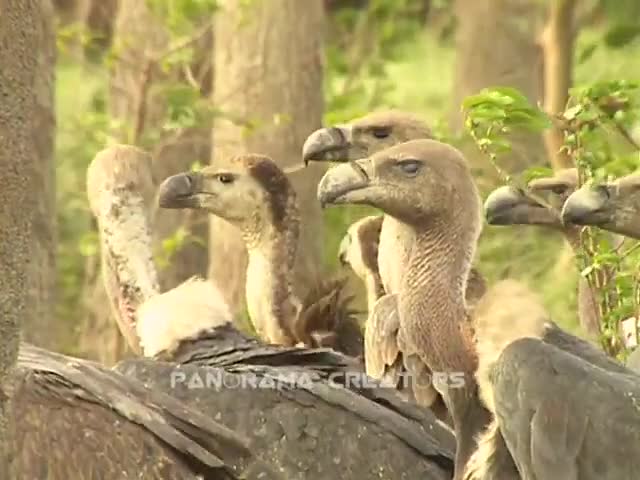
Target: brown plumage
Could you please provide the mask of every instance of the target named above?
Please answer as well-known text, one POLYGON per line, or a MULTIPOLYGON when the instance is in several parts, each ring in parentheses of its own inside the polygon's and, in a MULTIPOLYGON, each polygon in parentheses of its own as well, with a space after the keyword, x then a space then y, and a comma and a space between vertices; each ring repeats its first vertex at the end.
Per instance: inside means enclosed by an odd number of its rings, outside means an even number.
MULTIPOLYGON (((392 110, 372 113, 347 123, 317 130, 308 137, 303 148, 303 161, 353 161, 373 154, 386 148, 409 140, 431 138, 432 134, 426 123, 411 113, 392 110)), ((404 360, 397 345, 397 326, 393 309, 397 300, 390 298, 370 309, 365 336, 365 352, 367 373, 390 384, 399 384, 403 375, 403 364, 421 365, 409 359, 404 360), (366 352, 367 345, 371 350, 369 356, 366 352)), ((413 241, 413 230, 390 215, 385 213, 379 237, 377 263, 380 277, 385 293, 389 295, 397 294, 402 284, 403 275, 407 267, 413 241)), ((420 404, 431 407, 444 421, 448 417, 438 394, 428 382, 419 381, 412 390, 415 398, 420 404)), ((469 276, 469 300, 481 297, 485 289, 484 278, 474 269, 469 276)), ((421 366, 419 371, 413 371, 413 378, 423 378, 430 375, 430 371, 421 366)))
MULTIPOLYGON (((537 179, 530 182, 526 188, 548 204, 543 205, 526 193, 510 186, 504 186, 495 190, 488 196, 484 207, 488 225, 536 225, 550 228, 561 231, 576 256, 580 250, 580 227, 569 224, 563 224, 560 217, 560 213, 566 200, 575 190, 578 184, 578 174, 575 168, 559 170, 552 177, 537 179)), ((578 306, 580 323, 586 333, 593 336, 598 336, 600 329, 600 315, 596 297, 586 278, 580 276, 578 283, 578 306)))
POLYGON ((354 355, 361 355, 361 334, 354 317, 349 310, 350 299, 344 295, 344 280, 327 280, 304 299, 297 299, 292 291, 293 271, 299 235, 299 218, 295 191, 283 171, 268 157, 252 154, 234 157, 223 171, 210 166, 199 172, 180 174, 166 179, 160 187, 160 206, 167 208, 201 208, 228 221, 239 229, 247 246, 249 257, 247 273, 247 303, 250 317, 261 337, 273 343, 288 345, 302 342, 308 346, 330 346, 354 355), (343 337, 334 333, 342 329, 343 337))
MULTIPOLYGON (((389 477, 411 479, 445 480, 451 477, 454 441, 450 431, 434 419, 430 413, 402 403, 395 395, 364 376, 358 361, 328 349, 307 349, 263 344, 242 334, 229 323, 220 324, 219 306, 210 301, 212 285, 200 280, 191 280, 163 294, 155 294, 134 309, 135 329, 146 354, 155 358, 128 360, 116 365, 118 370, 179 399, 251 438, 251 451, 257 458, 243 472, 247 478, 301 480, 309 478, 328 478, 355 480, 389 477)), ((125 277, 128 285, 146 284, 155 276, 155 265, 143 260, 150 257, 148 214, 149 206, 138 189, 143 184, 136 177, 144 174, 144 156, 120 146, 121 155, 97 157, 104 186, 101 199, 107 204, 119 206, 121 222, 115 223, 108 218, 101 218, 101 244, 108 249, 123 244, 134 244, 136 248, 120 249, 120 257, 110 250, 103 252, 105 258, 117 257, 120 270, 106 269, 102 273, 113 278, 105 283, 115 289, 115 297, 123 290, 118 284, 125 277), (131 272, 132 276, 115 275, 119 270, 131 272)), ((129 310, 120 309, 115 313, 129 315, 129 310)), ((135 308, 135 297, 125 302, 135 308)))
POLYGON ((398 309, 398 347, 406 361, 417 357, 430 371, 445 374, 432 382, 443 397, 451 414, 457 438, 456 477, 460 479, 465 465, 476 446, 475 437, 488 423, 489 415, 480 402, 474 377, 477 363, 464 295, 471 263, 482 224, 481 200, 467 164, 461 153, 451 146, 432 140, 415 140, 386 149, 366 159, 355 161, 357 165, 343 164, 328 170, 318 186, 318 197, 322 204, 363 204, 377 207, 412 231, 414 237, 412 251, 397 299, 398 309))
POLYGON ((236 479, 232 466, 239 467, 251 458, 247 440, 174 398, 149 388, 141 383, 94 363, 50 352, 22 343, 16 369, 11 380, 12 398, 11 410, 14 442, 12 446, 12 478, 62 480, 145 478, 150 479, 236 479))
POLYGON ((494 285, 478 305, 474 313, 479 363, 477 376, 482 398, 494 416, 493 422, 479 440, 480 446, 469 463, 465 480, 499 480, 569 478, 588 480, 602 478, 630 479, 635 477, 639 465, 640 415, 637 407, 640 396, 640 378, 590 344, 561 330, 552 322, 536 296, 520 283, 508 279, 494 285))
POLYGON ((578 225, 589 225, 640 240, 640 174, 636 172, 620 178, 612 182, 593 185, 585 185, 569 197, 565 203, 562 212, 563 222, 578 225))

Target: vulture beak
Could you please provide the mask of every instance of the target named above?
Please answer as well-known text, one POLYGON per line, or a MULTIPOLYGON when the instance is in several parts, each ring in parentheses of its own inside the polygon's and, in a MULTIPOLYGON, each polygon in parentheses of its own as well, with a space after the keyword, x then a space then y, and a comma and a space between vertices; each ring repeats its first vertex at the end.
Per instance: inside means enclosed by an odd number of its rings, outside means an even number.
POLYGON ((349 149, 352 145, 352 127, 347 125, 339 125, 332 127, 322 128, 315 131, 307 138, 303 146, 303 160, 306 166, 311 161, 316 161, 320 162, 327 161, 349 161, 349 149))
POLYGON ((366 168, 370 162, 366 159, 353 162, 340 164, 328 170, 319 182, 317 193, 317 197, 320 202, 322 208, 329 204, 364 203, 366 199, 366 195, 364 193, 371 184, 366 168))
POLYGON ((487 198, 484 204, 485 215, 488 225, 510 225, 526 223, 531 207, 540 207, 525 196, 522 191, 511 186, 503 186, 493 191, 487 198))
POLYGON ((200 174, 192 172, 190 173, 183 173, 171 176, 164 180, 159 187, 158 194, 158 203, 161 208, 173 209, 190 208, 199 208, 199 202, 197 197, 202 183, 200 174))
POLYGON ((343 238, 340 243, 338 257, 340 264, 344 267, 349 265, 347 257, 348 252, 351 242, 351 237, 348 232, 343 238))
POLYGON ((568 197, 564 204, 561 215, 564 224, 587 225, 601 225, 607 222, 609 219, 608 211, 610 194, 607 186, 595 186, 585 185, 576 191, 568 197))

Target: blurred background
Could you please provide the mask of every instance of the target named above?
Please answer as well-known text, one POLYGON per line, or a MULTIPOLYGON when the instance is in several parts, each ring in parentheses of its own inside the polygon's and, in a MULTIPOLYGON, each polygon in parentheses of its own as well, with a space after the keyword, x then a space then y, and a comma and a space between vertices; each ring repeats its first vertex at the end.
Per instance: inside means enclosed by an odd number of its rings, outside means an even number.
MULTIPOLYGON (((427 120, 439 137, 462 148, 471 161, 483 195, 500 183, 497 173, 464 131, 463 98, 493 86, 513 86, 550 113, 564 111, 569 87, 614 79, 640 79, 640 1, 628 0, 55 0, 51 9, 43 8, 44 37, 42 46, 41 111, 39 214, 33 226, 37 244, 33 260, 35 317, 23 320, 26 339, 47 348, 112 363, 124 355, 124 343, 114 324, 101 282, 98 236, 86 202, 85 169, 96 152, 112 142, 136 143, 153 153, 156 180, 246 151, 267 153, 284 166, 299 164, 302 142, 320 124, 348 120, 376 109, 395 108, 411 111, 427 120)), ((560 234, 529 227, 498 228, 485 227, 476 264, 490 282, 508 276, 524 280, 542 295, 555 320, 577 332, 576 297, 577 270, 560 234)), ((225 291, 240 317, 244 316, 243 247, 232 228, 194 212, 160 211, 155 216, 156 257, 165 289, 195 274, 224 278, 225 291)), ((364 208, 334 208, 321 212, 315 200, 315 185, 324 168, 315 165, 291 175, 299 194, 304 218, 301 276, 310 280, 337 270, 338 245, 350 222, 371 211, 364 208)), ((500 163, 514 175, 533 166, 567 167, 554 153, 553 141, 538 133, 514 137, 512 150, 500 163)), ((360 307, 366 307, 359 283, 352 281, 360 307)))

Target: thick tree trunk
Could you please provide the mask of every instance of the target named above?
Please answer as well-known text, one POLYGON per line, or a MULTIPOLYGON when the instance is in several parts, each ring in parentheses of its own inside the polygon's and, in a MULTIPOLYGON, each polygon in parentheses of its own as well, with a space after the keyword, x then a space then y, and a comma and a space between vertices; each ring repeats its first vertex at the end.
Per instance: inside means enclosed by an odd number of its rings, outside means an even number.
MULTIPOLYGON (((216 120, 213 131, 214 147, 213 164, 222 166, 230 156, 247 152, 264 153, 284 167, 301 162, 301 149, 306 136, 320 126, 323 106, 321 51, 324 13, 322 0, 266 0, 245 6, 241 0, 225 0, 216 14, 214 27, 216 47, 214 51, 214 104, 229 116, 216 120)), ((298 195, 303 225, 294 285, 303 291, 318 278, 321 262, 322 225, 320 208, 316 199, 316 189, 321 173, 321 167, 314 165, 291 176, 298 195)), ((244 302, 246 258, 244 245, 237 232, 222 220, 212 218, 210 239, 211 275, 223 290, 236 313, 244 302)))
MULTIPOLYGON (((461 132, 463 125, 463 116, 461 110, 461 104, 466 96, 478 93, 483 88, 499 86, 508 86, 518 88, 534 103, 539 100, 542 89, 542 61, 541 52, 536 43, 536 37, 538 5, 533 0, 456 0, 455 5, 457 20, 456 45, 457 53, 454 82, 451 127, 454 132, 461 132)), ((539 163, 545 157, 540 135, 522 134, 513 137, 514 152, 499 161, 510 171, 517 172, 535 163, 539 163)))
MULTIPOLYGON (((153 131, 159 132, 166 117, 165 104, 156 88, 160 82, 183 81, 177 72, 162 73, 155 59, 159 60, 169 47, 169 37, 160 19, 154 17, 144 2, 137 0, 121 0, 115 31, 120 47, 111 79, 111 114, 126 125, 121 141, 146 146, 144 137, 153 131)), ((206 276, 207 272, 208 256, 207 244, 208 224, 206 215, 201 212, 173 210, 162 210, 153 221, 155 248, 160 250, 162 240, 173 235, 179 227, 185 229, 190 235, 179 250, 172 255, 169 265, 160 270, 160 281, 163 289, 173 288, 179 283, 194 275, 206 276)), ((158 182, 170 175, 189 169, 193 161, 207 162, 210 155, 210 125, 195 129, 189 129, 177 134, 167 133, 148 148, 154 155, 154 177, 158 182)), ((89 311, 82 343, 84 352, 91 352, 103 361, 111 363, 121 358, 125 347, 110 312, 107 298, 98 269, 94 284, 91 288, 89 311)), ((196 49, 203 54, 194 67, 194 79, 202 78, 204 87, 203 95, 208 95, 211 83, 209 70, 212 60, 207 53, 211 50, 212 39, 210 32, 199 36, 195 44, 196 49)))
MULTIPOLYGON (((54 125, 51 115, 53 67, 51 48, 55 43, 50 26, 50 5, 40 0, 0 0, 0 146, 0 263, 0 369, 0 459, 0 478, 10 478, 5 453, 9 444, 6 388, 5 381, 16 360, 19 342, 20 323, 31 324, 42 308, 40 293, 43 287, 33 275, 33 253, 41 254, 40 234, 50 234, 49 227, 41 227, 40 222, 49 226, 50 219, 42 219, 42 197, 51 194, 52 180, 45 175, 50 171, 52 130, 54 125)), ((53 311, 49 310, 43 321, 52 319, 53 311)), ((49 256, 45 255, 46 263, 42 268, 49 269, 49 256)))
MULTIPOLYGON (((559 114, 565 110, 569 97, 569 89, 572 83, 572 71, 573 51, 575 31, 574 27, 575 7, 575 0, 556 0, 550 3, 548 21, 542 36, 542 43, 544 54, 544 110, 551 114, 559 114)), ((561 150, 564 142, 564 136, 561 130, 555 127, 545 132, 545 144, 548 156, 554 169, 569 168, 574 165, 567 154, 561 150)))

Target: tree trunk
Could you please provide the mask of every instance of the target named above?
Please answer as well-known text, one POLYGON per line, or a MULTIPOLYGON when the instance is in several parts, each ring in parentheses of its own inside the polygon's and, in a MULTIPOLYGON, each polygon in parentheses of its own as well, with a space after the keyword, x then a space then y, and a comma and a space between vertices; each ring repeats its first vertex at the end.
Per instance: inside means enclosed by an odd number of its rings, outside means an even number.
MULTIPOLYGON (((573 60, 575 0, 556 0, 550 3, 548 21, 542 36, 542 43, 544 54, 544 108, 546 112, 554 115, 564 112, 569 98, 569 89, 572 83, 572 64, 573 60)), ((562 149, 564 142, 564 136, 561 130, 555 127, 545 131, 545 144, 548 155, 554 170, 573 167, 570 157, 562 149)))
MULTIPOLYGON (((534 103, 539 100, 541 92, 542 69, 541 53, 536 44, 537 17, 538 7, 533 0, 455 0, 455 11, 457 19, 456 44, 457 54, 455 72, 451 126, 453 132, 460 133, 463 127, 463 115, 461 111, 461 104, 466 96, 478 93, 482 88, 501 86, 515 87, 521 91, 534 103)), ((540 136, 536 134, 517 134, 512 137, 513 152, 498 161, 509 171, 517 172, 544 159, 544 153, 540 136)), ((477 151, 474 146, 470 151, 477 151)))
MULTIPOLYGON (((213 164, 222 166, 231 155, 252 152, 269 155, 283 167, 301 162, 301 149, 306 136, 321 125, 323 102, 321 51, 324 12, 322 0, 266 0, 245 6, 241 0, 223 0, 215 16, 214 33, 217 47, 214 51, 214 102, 227 116, 216 120, 213 131, 214 147, 213 164)), ((295 284, 302 294, 318 277, 321 268, 322 216, 316 197, 316 189, 322 170, 317 164, 291 177, 298 196, 302 221, 301 240, 297 258, 295 284)), ((244 302, 246 260, 246 251, 237 231, 220 219, 212 218, 210 238, 210 276, 215 279, 235 312, 239 312, 244 302)))
MULTIPOLYGON (((53 124, 51 107, 53 92, 53 57, 51 53, 55 41, 50 23, 51 14, 49 5, 41 0, 0 0, 0 146, 0 196, 0 338, 0 380, 2 386, 0 400, 0 478, 10 478, 5 453, 11 440, 8 436, 8 414, 5 382, 17 358, 21 322, 30 326, 43 307, 41 293, 45 286, 33 276, 34 253, 40 256, 43 244, 51 248, 52 243, 41 243, 40 235, 48 233, 51 220, 41 218, 43 197, 51 194, 52 181, 47 176, 51 169, 53 124)), ((45 263, 42 267, 50 274, 49 252, 45 252, 45 263)), ((40 321, 51 321, 54 312, 51 308, 40 321)), ((50 278, 43 282, 48 286, 50 278)))
MULTIPOLYGON (((121 0, 114 32, 119 43, 118 58, 112 73, 110 108, 111 114, 126 125, 120 141, 148 147, 144 139, 152 132, 157 134, 165 121, 165 104, 157 87, 168 82, 184 82, 177 72, 162 73, 157 62, 169 48, 169 36, 161 21, 150 12, 143 1, 136 0, 121 0)), ((206 214, 197 211, 163 210, 154 220, 153 230, 156 253, 162 249, 161 242, 182 227, 191 235, 170 258, 170 263, 160 270, 160 284, 165 291, 194 275, 206 276, 208 260, 207 240, 208 224, 206 214)), ((210 124, 196 129, 190 129, 177 133, 164 133, 149 149, 154 156, 153 174, 157 182, 169 176, 189 169, 193 162, 207 163, 210 156, 210 124)), ((111 314, 108 301, 99 272, 99 267, 95 267, 97 274, 89 295, 91 302, 82 343, 84 352, 94 352, 103 362, 112 363, 121 358, 125 347, 111 314), (103 338, 111 339, 104 343, 103 338)), ((195 44, 196 51, 202 53, 194 66, 193 78, 202 80, 204 96, 210 93, 210 68, 212 59, 203 52, 210 52, 212 45, 212 34, 204 27, 195 44)))

